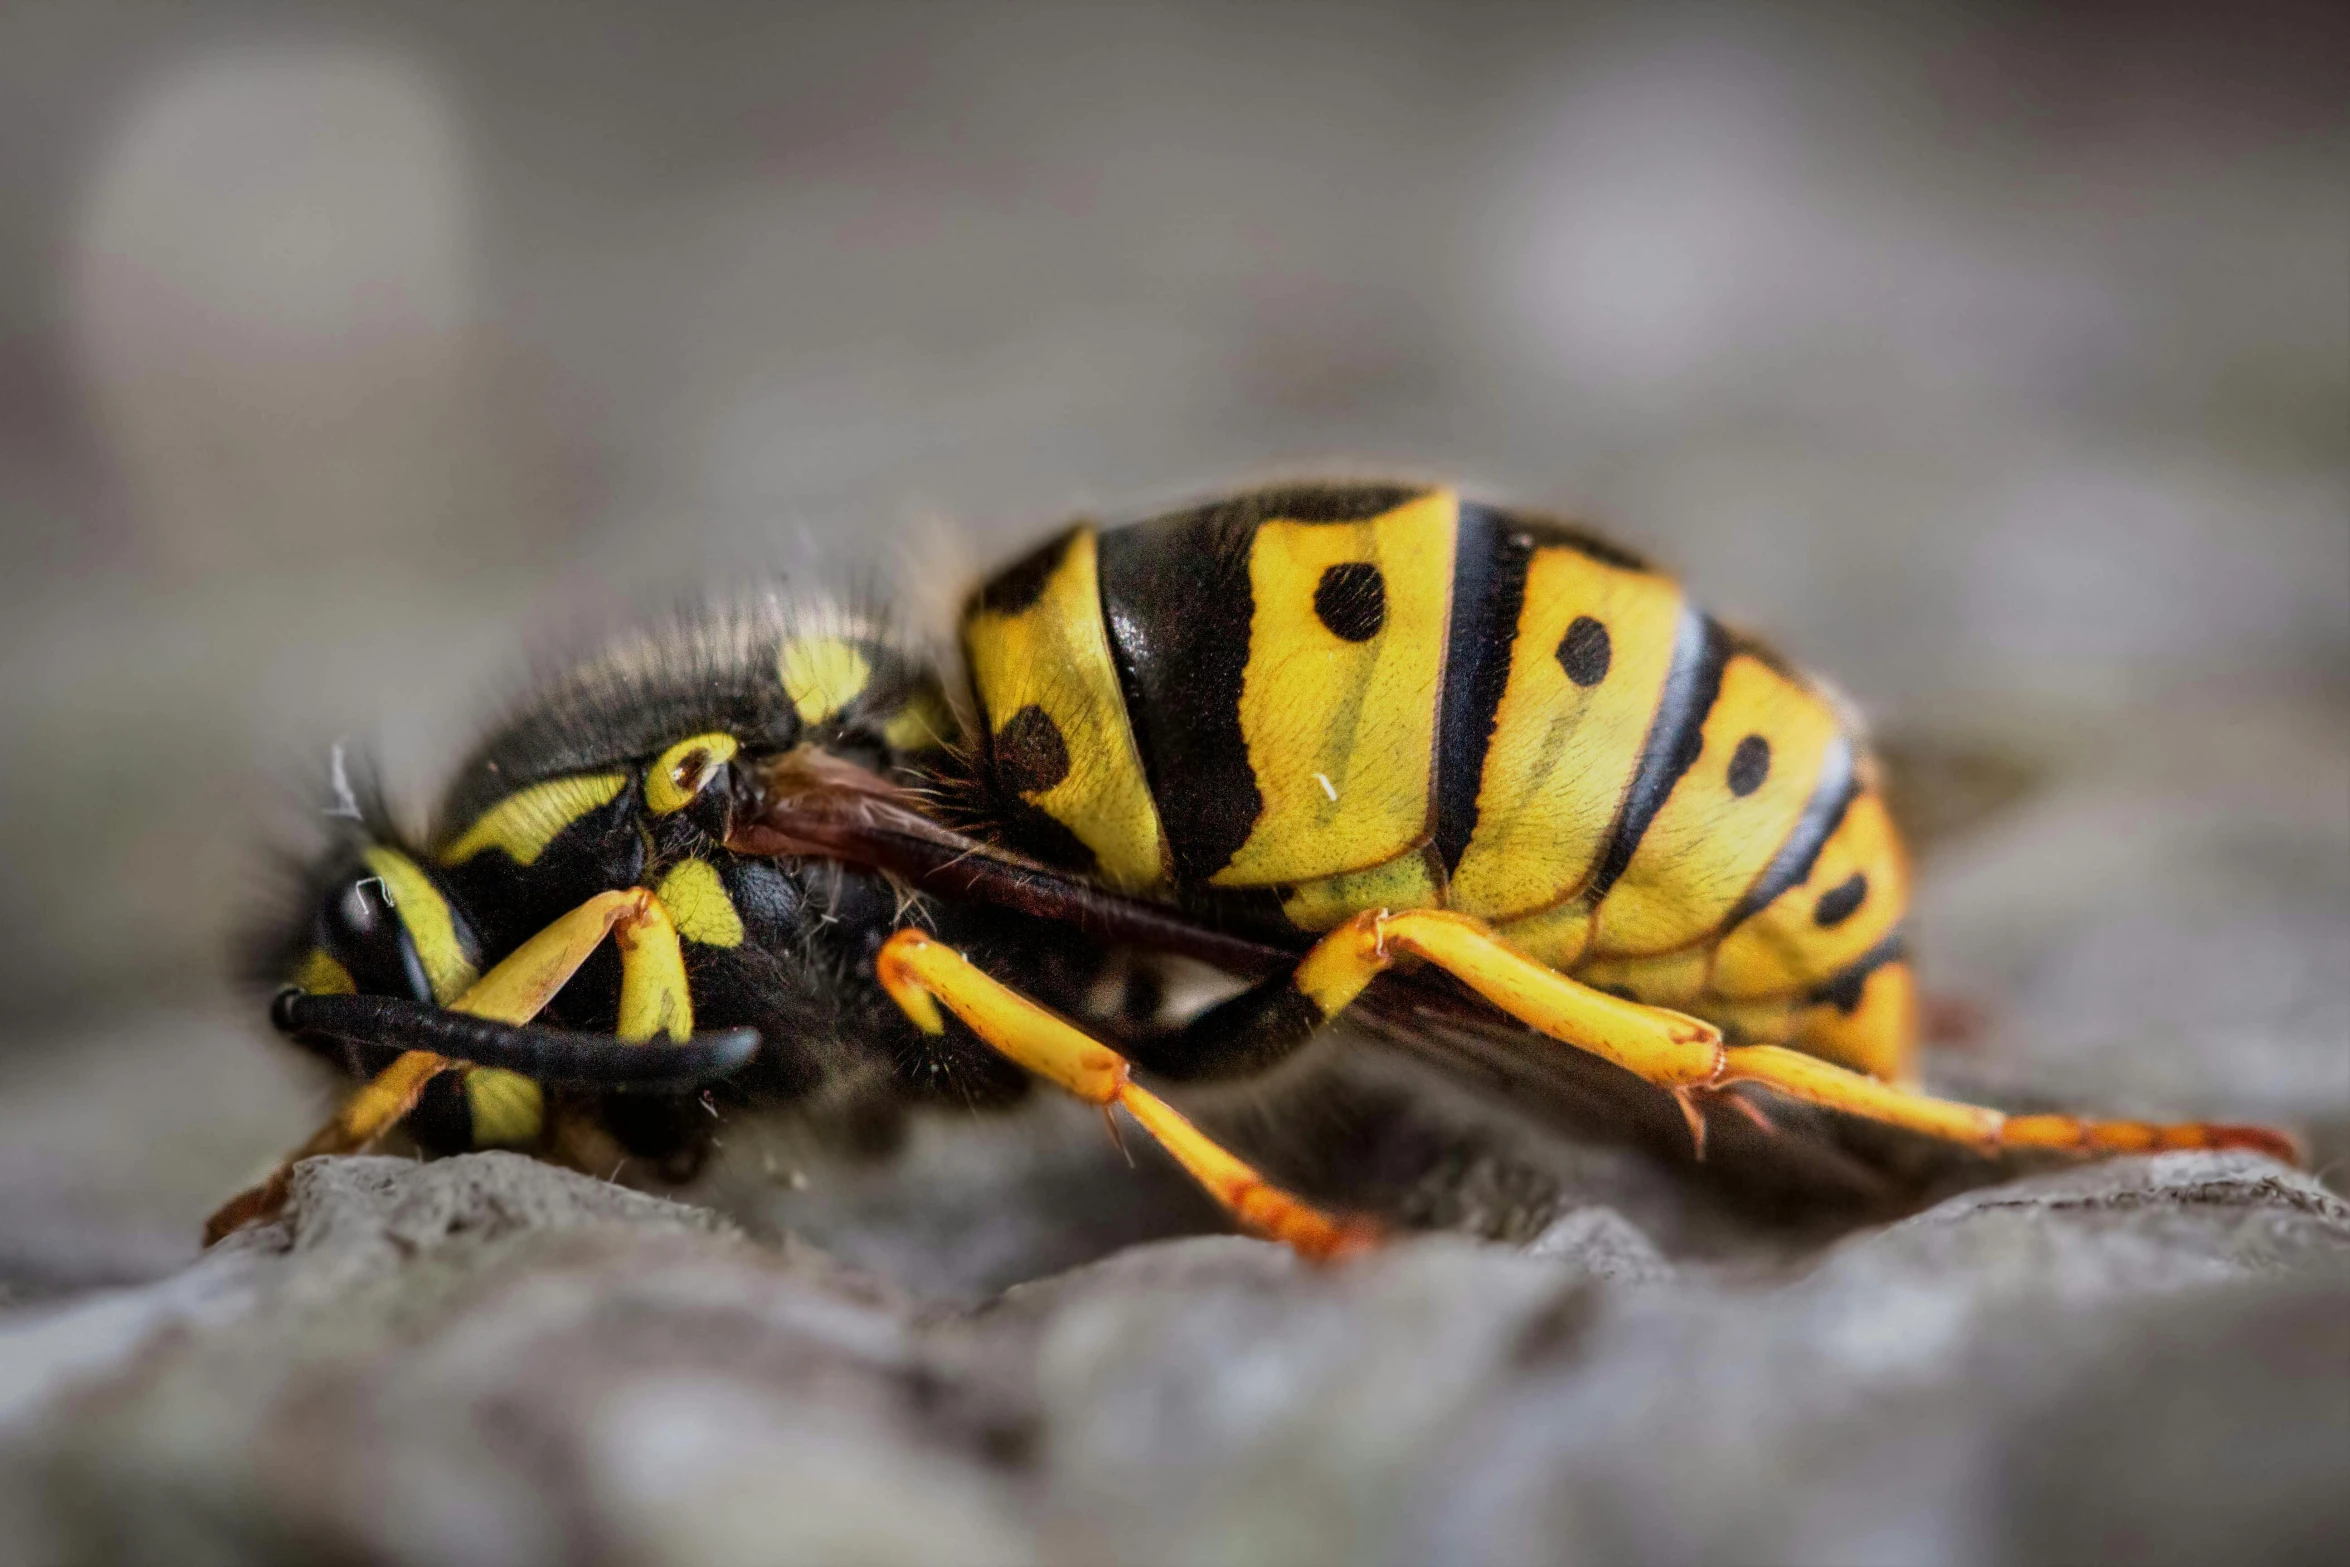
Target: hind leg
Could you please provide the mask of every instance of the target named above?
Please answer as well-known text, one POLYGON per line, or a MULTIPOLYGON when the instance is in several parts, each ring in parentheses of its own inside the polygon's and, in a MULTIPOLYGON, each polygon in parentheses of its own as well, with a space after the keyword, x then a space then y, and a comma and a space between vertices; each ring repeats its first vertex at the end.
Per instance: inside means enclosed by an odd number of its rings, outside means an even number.
MULTIPOLYGON (((1682 1014, 1623 1000, 1592 989, 1516 951, 1479 920, 1447 911, 1364 912, 1329 934, 1302 960, 1291 981, 1300 998, 1325 1020, 1352 1003, 1373 978, 1407 956, 1431 962, 1537 1033, 1610 1060, 1681 1099, 1701 1134, 1694 1096, 1746 1081, 1837 1111, 1978 1148, 2052 1148, 2094 1153, 2200 1148, 2249 1148, 2294 1164, 2299 1154, 2290 1137, 2267 1128, 2213 1123, 2159 1124, 2050 1115, 2010 1116, 1991 1108, 1947 1100, 1780 1045, 1727 1046, 1715 1026, 1682 1014)), ((1865 992, 1854 1017, 1874 1017, 1882 1038, 1846 1041, 1851 1049, 1906 1049, 1907 1025, 1896 1035, 1890 1011, 1868 1012, 1865 992)), ((1907 967, 1885 965, 1889 1000, 1907 1015, 1907 967)))

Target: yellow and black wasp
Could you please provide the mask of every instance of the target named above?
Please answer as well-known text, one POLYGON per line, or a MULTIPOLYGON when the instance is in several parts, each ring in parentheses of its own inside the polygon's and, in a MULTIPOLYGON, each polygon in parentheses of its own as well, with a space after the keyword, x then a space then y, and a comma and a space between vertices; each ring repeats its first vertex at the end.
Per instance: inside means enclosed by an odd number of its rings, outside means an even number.
MULTIPOLYGON (((1352 1007, 1408 992, 1486 1009, 1519 1060, 1583 1051, 1677 1098, 1702 1144, 1708 1098, 1739 1083, 1966 1146, 2112 1151, 2245 1145, 2292 1158, 2290 1140, 2262 1128, 2014 1115, 1926 1096, 1912 1085, 1916 995, 1903 935, 1909 872, 1869 748, 1840 702, 1768 649, 1706 615, 1671 577, 1594 535, 1428 487, 1347 483, 1259 490, 1113 529, 1079 524, 981 586, 962 616, 966 721, 936 668, 872 621, 780 596, 657 626, 572 669, 477 750, 421 844, 368 824, 323 863, 273 959, 276 1026, 365 1082, 302 1154, 356 1150, 402 1120, 430 1148, 526 1147, 579 1161, 583 1137, 682 1167, 708 1137, 706 1105, 935 1096, 959 1105, 1009 1102, 1035 1077, 1138 1121, 1246 1228, 1328 1256, 1370 1235, 1273 1186, 1136 1080, 1244 1078, 1269 1071, 1352 1007), (1172 953, 1250 981, 1232 997, 1165 1028, 1083 1027, 1084 1000, 1118 952, 1172 953)), ((285 1168, 214 1216, 216 1236, 280 1200, 285 1168)))

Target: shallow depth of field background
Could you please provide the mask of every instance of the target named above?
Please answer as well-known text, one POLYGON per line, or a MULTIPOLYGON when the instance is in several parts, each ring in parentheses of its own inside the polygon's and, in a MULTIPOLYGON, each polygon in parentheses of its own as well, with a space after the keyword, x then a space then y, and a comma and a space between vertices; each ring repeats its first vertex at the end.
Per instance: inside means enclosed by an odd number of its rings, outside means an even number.
MULTIPOLYGON (((298 834, 334 740, 369 746, 412 811, 533 644, 710 578, 784 565, 947 592, 1074 511, 1124 512, 1261 475, 1372 471, 1457 478, 1487 495, 1575 512, 1682 569, 1710 603, 1833 673, 1888 726, 2008 744, 2051 766, 2121 766, 2187 797, 2223 785, 2251 843, 2266 816, 2298 821, 2302 849, 2248 902, 2205 878, 2134 883, 2131 840, 2083 876, 2088 964, 2054 1014, 2079 1034, 2074 1090, 2127 1075, 2138 1030, 2216 1028, 2254 1057, 2268 1027, 2344 1037, 2344 1057, 2285 1055, 2269 1099, 2350 1103, 2350 1006, 2338 961, 2350 928, 2350 47, 2331 7, 1850 8, 1786 17, 1672 8, 426 4, 381 9, 28 4, 0 18, 0 1282, 30 1294, 155 1272, 186 1256, 195 1217, 321 1109, 223 979, 232 927, 268 886, 267 845, 298 834), (2236 922, 2211 945, 2236 977, 2172 1007, 2128 931, 2236 922)), ((1946 949, 1935 977, 1998 1006, 2034 961, 1987 938, 1946 949)))

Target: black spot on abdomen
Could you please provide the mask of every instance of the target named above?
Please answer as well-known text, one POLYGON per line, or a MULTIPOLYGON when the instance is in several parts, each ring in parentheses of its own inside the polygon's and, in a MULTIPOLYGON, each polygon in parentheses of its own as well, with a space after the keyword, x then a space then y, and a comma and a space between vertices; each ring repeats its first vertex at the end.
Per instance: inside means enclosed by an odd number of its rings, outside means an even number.
POLYGON ((1033 704, 1020 708, 994 737, 995 772, 1002 789, 1015 796, 1033 796, 1049 790, 1068 776, 1071 764, 1067 746, 1055 722, 1039 707, 1033 704))
POLYGON ((1556 651, 1558 661, 1569 679, 1578 687, 1589 688, 1597 685, 1605 679, 1612 662, 1612 644, 1606 625, 1590 616, 1579 616, 1569 625, 1556 651))
POLYGON ((1744 798, 1759 789, 1768 777, 1771 760, 1771 748, 1767 739, 1759 734, 1750 734, 1739 742, 1730 761, 1727 777, 1728 785, 1734 795, 1744 798))
POLYGON ((1384 625, 1386 605, 1383 580, 1378 566, 1366 563, 1351 562, 1332 565, 1323 572, 1315 589, 1314 606, 1318 618, 1333 634, 1350 643, 1368 642, 1384 625))
POLYGON ((1456 870, 1474 833, 1483 768, 1508 676, 1534 542, 1526 534, 1505 529, 1500 513, 1466 503, 1460 511, 1440 725, 1435 842, 1448 875, 1456 870))
POLYGON ((1762 878, 1749 890, 1724 926, 1731 928, 1772 903, 1785 892, 1809 879, 1823 847, 1842 821, 1858 789, 1851 742, 1839 734, 1823 757, 1819 778, 1812 799, 1762 878))
POLYGON ((1821 895, 1815 905, 1813 917, 1816 925, 1822 928, 1832 928, 1850 918, 1864 902, 1868 891, 1868 882, 1865 873, 1855 872, 1844 881, 1821 895))

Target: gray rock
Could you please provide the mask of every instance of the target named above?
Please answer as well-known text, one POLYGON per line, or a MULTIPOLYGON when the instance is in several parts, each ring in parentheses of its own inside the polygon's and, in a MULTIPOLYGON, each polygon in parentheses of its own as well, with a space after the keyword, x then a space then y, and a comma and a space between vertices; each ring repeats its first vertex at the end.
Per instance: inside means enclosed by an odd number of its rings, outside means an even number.
POLYGON ((1569 1261, 1597 1277, 1614 1281, 1637 1282, 1670 1278, 1672 1267, 1642 1233, 1614 1211, 1604 1208, 1587 1208, 1561 1216, 1525 1247, 1525 1255, 1539 1259, 1569 1261))
MULTIPOLYGON (((68 1559, 310 1559, 321 1554, 390 1561, 749 1560, 918 1560, 944 1539, 1016 1539, 978 1460, 1011 1418, 977 1402, 984 1379, 959 1373, 915 1334, 906 1304, 801 1247, 754 1248, 715 1216, 503 1155, 419 1165, 375 1158, 304 1164, 286 1218, 236 1237, 192 1271, 239 1278, 244 1309, 152 1333, 105 1376, 83 1376, 15 1450, 34 1525, 68 1559), (897 1498, 894 1469, 916 1494, 897 1498)), ((0 1362, 38 1348, 51 1320, 18 1329, 0 1362)))
POLYGON ((1602 1208, 1567 1215, 1524 1249, 1423 1235, 1336 1270, 1228 1235, 1145 1244, 966 1309, 926 1304, 795 1242, 755 1243, 715 1216, 504 1155, 429 1163, 359 1158, 301 1166, 286 1216, 238 1236, 174 1279, 0 1322, 0 1382, 17 1390, 0 1459, 0 1518, 25 1559, 404 1562, 1962 1560, 2100 1557, 2304 1560, 2341 1535, 2350 1458, 2350 1203, 2251 1156, 2177 1155, 2072 1169, 1961 1196, 1760 1280, 1724 1265, 1666 1262, 1631 1223, 1602 1208))

